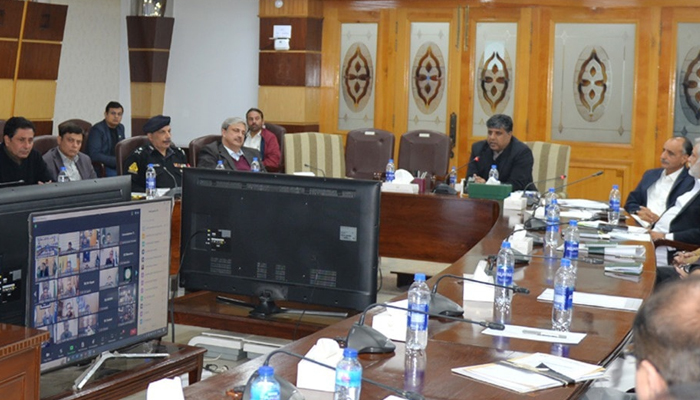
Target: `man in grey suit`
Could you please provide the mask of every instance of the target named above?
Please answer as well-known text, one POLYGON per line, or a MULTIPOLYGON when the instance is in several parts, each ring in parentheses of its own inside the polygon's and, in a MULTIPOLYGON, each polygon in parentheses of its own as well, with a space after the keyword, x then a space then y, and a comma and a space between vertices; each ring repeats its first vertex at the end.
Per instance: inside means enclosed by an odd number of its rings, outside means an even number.
POLYGON ((53 180, 56 181, 61 168, 65 166, 67 175, 71 181, 75 181, 85 179, 93 179, 97 178, 90 157, 80 151, 83 140, 83 130, 76 124, 68 123, 59 125, 58 146, 50 150, 44 154, 43 159, 53 180))
POLYGON ((265 172, 265 167, 261 161, 262 157, 258 150, 243 146, 247 129, 246 122, 241 118, 233 117, 225 120, 222 124, 221 131, 222 135, 221 139, 204 146, 199 152, 198 157, 197 167, 206 168, 216 168, 218 161, 221 160, 225 169, 243 171, 250 171, 254 158, 256 158, 260 167, 260 172, 265 172))

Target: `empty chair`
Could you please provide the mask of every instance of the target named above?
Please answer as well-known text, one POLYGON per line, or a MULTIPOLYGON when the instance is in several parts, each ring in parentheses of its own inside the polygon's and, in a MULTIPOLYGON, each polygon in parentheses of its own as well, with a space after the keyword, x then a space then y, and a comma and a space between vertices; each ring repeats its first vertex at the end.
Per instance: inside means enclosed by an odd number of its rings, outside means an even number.
MULTIPOLYGON (((523 142, 532 150, 534 161, 532 175, 534 182, 540 182, 537 188, 540 192, 544 192, 550 187, 560 187, 566 183, 566 179, 562 180, 557 178, 563 175, 568 175, 570 158, 571 146, 545 142, 535 141, 533 142, 523 142)), ((559 194, 566 196, 566 188, 563 188, 559 194)))
POLYGON ((208 144, 220 139, 221 138, 221 134, 214 134, 212 135, 207 135, 193 139, 189 144, 188 149, 189 147, 188 161, 191 167, 197 167, 197 158, 199 153, 202 148, 208 144))
POLYGON ((49 135, 44 135, 40 136, 36 136, 33 141, 33 149, 37 150, 42 156, 51 149, 58 145, 57 140, 57 136, 49 135))
POLYGON ((284 171, 284 137, 286 133, 286 130, 283 126, 265 122, 265 128, 271 132, 275 135, 278 141, 280 148, 280 163, 278 168, 266 167, 268 172, 277 172, 284 171))
POLYGON ((144 135, 140 136, 136 136, 127 138, 117 143, 115 147, 115 154, 117 162, 116 168, 118 175, 124 175, 124 168, 123 163, 126 158, 136 149, 141 146, 146 146, 149 142, 148 137, 144 135))
POLYGON ((429 176, 436 176, 443 177, 447 175, 451 144, 450 138, 446 135, 440 132, 425 130, 415 130, 404 133, 401 138, 399 153, 398 168, 406 170, 414 174, 418 171, 423 172, 428 172, 429 176))
POLYGON ((345 171, 345 162, 343 142, 343 136, 339 135, 310 132, 302 133, 290 134, 284 135, 284 141, 285 173, 290 174, 297 172, 313 172, 315 175, 320 176, 340 178, 344 177, 345 171))
POLYGON ((358 129, 350 131, 347 136, 345 151, 345 176, 350 178, 363 179, 374 179, 375 173, 380 173, 384 172, 389 159, 393 157, 395 140, 394 135, 390 132, 378 129, 370 128, 366 129, 358 129))

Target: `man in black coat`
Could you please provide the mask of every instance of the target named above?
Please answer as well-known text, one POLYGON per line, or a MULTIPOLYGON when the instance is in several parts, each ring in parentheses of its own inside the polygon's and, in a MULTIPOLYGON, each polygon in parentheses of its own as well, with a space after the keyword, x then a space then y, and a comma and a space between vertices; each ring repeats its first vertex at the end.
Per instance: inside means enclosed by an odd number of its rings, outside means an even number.
POLYGON ((33 149, 33 140, 35 132, 34 124, 30 121, 22 117, 13 117, 7 120, 3 132, 3 142, 0 146, 0 183, 32 184, 50 182, 52 178, 40 153, 33 149))
POLYGON ((467 177, 474 177, 476 183, 485 183, 492 165, 496 165, 499 173, 499 182, 511 184, 514 191, 528 189, 537 190, 535 186, 531 184, 533 182, 532 173, 534 161, 532 152, 529 147, 513 136, 513 122, 509 116, 501 114, 495 114, 487 122, 488 133, 486 139, 473 144, 467 173, 467 177))

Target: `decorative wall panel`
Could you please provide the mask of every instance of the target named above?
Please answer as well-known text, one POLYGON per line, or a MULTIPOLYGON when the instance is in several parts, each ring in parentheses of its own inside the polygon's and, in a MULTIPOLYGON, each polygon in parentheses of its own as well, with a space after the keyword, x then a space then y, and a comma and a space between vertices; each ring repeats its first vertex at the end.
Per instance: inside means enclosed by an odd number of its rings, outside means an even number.
POLYGON ((562 140, 586 142, 621 143, 630 143, 633 107, 636 28, 634 24, 576 24, 563 23, 556 24, 555 31, 551 135, 551 140, 562 140))
POLYGON ((700 138, 700 44, 697 39, 700 35, 700 23, 679 23, 677 38, 677 58, 676 62, 677 68, 676 80, 677 84, 676 91, 674 121, 674 135, 688 136, 692 139, 700 138))
POLYGON ((338 130, 346 130, 374 127, 375 90, 376 76, 377 44, 377 23, 346 23, 341 25, 340 52, 340 74, 339 81, 340 89, 338 119, 338 130))
POLYGON ((477 63, 475 67, 476 72, 474 88, 474 102, 472 136, 486 136, 486 122, 491 115, 498 114, 513 115, 513 94, 516 76, 517 23, 477 23, 476 30, 475 59, 477 63))
POLYGON ((449 43, 450 23, 433 23, 413 22, 411 26, 411 38, 409 62, 410 83, 411 91, 408 103, 408 113, 407 130, 425 129, 446 132, 447 126, 447 94, 448 74, 447 63, 449 59, 449 43))

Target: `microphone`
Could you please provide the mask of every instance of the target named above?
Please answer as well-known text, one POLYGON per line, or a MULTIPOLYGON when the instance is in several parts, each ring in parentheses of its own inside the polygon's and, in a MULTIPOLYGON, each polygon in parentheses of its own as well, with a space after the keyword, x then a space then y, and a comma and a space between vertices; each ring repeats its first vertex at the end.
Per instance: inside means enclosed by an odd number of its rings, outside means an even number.
POLYGON ((521 293, 528 294, 530 293, 529 289, 515 285, 511 286, 506 286, 493 283, 480 281, 473 279, 451 274, 447 274, 439 277, 435 283, 431 291, 431 297, 429 306, 429 310, 442 316, 458 317, 464 313, 464 309, 455 302, 443 295, 437 293, 438 285, 443 278, 449 278, 478 283, 490 286, 511 290, 515 293, 521 293))
POLYGON ((600 176, 600 175, 604 174, 604 170, 600 170, 590 175, 572 182, 566 183, 566 184, 553 188, 556 190, 554 191, 559 191, 561 189, 580 182, 596 177, 600 176))
POLYGON ((311 165, 307 163, 305 163, 304 166, 315 171, 320 171, 324 178, 326 177, 325 171, 322 169, 311 165))
POLYGON ((7 187, 23 185, 24 184, 24 180, 19 179, 21 180, 6 182, 0 183, 0 188, 3 187, 7 186, 7 187))
MULTIPOLYGON (((379 387, 394 393, 405 399, 412 400, 424 400, 423 396, 416 392, 402 390, 370 379, 363 376, 362 381, 379 387)), ((293 384, 288 381, 277 376, 274 377, 280 384, 280 400, 292 400, 303 399, 304 397, 293 384)), ((335 370, 335 367, 292 352, 281 349, 277 349, 269 353, 263 363, 263 367, 269 365, 270 360, 273 355, 282 353, 299 359, 304 360, 328 369, 335 370)), ((249 400, 251 395, 251 389, 252 382, 258 374, 256 370, 250 377, 244 389, 243 400, 249 400)))
POLYGON ((164 196, 169 196, 174 198, 178 198, 182 196, 182 191, 179 185, 178 184, 176 179, 172 173, 165 167, 160 164, 153 164, 153 167, 159 167, 169 175, 173 181, 175 185, 174 187, 164 194, 164 196))
POLYGON ((523 192, 527 191, 527 188, 531 186, 532 185, 535 187, 536 184, 542 183, 553 180, 559 179, 563 180, 567 178, 567 177, 568 176, 565 174, 558 176, 541 180, 528 183, 523 190, 523 192))
POLYGON ((169 175, 173 181, 175 185, 175 188, 178 188, 179 186, 176 179, 172 173, 164 166, 160 164, 152 164, 153 167, 159 167, 169 175))
POLYGON ((370 309, 381 306, 425 315, 438 318, 474 324, 493 329, 500 330, 505 330, 504 324, 486 321, 476 321, 468 319, 454 317, 400 307, 384 303, 373 303, 365 308, 358 321, 351 328, 346 339, 347 347, 358 349, 358 353, 390 353, 394 351, 396 346, 392 341, 380 332, 369 326, 364 324, 366 314, 370 309))

